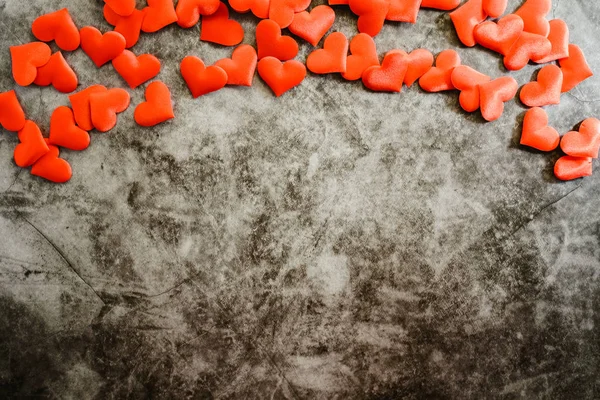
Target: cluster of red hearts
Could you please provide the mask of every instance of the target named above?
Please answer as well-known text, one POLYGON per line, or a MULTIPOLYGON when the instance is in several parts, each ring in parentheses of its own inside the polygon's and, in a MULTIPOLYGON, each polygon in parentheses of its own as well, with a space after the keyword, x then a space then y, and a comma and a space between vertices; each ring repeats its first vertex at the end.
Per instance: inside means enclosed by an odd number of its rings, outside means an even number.
MULTIPOLYGON (((415 23, 420 9, 427 8, 449 11, 459 39, 469 48, 478 44, 502 55, 507 70, 518 70, 530 63, 547 64, 539 72, 536 80, 523 86, 520 96, 522 103, 531 108, 525 115, 521 143, 543 151, 553 151, 559 146, 565 154, 555 164, 555 176, 566 181, 592 174, 592 158, 597 158, 600 147, 600 121, 592 118, 583 122, 579 130, 568 133, 561 138, 557 131, 548 125, 548 116, 542 107, 559 103, 561 95, 593 75, 580 47, 569 43, 569 31, 565 22, 557 19, 548 21, 546 17, 551 9, 551 0, 527 0, 515 13, 501 17, 507 9, 507 0, 468 0, 460 6, 461 0, 329 0, 329 5, 347 5, 358 18, 357 25, 360 33, 349 41, 341 31, 327 34, 336 19, 335 10, 326 4, 308 10, 311 0, 229 0, 229 7, 238 12, 251 12, 261 20, 256 26, 256 47, 241 44, 245 31, 237 21, 230 19, 228 6, 219 0, 178 0, 176 7, 173 0, 147 0, 147 7, 137 10, 135 0, 104 0, 104 18, 115 30, 102 34, 97 28, 87 26, 79 30, 66 9, 41 16, 33 22, 32 33, 40 41, 11 47, 14 80, 20 85, 53 85, 59 92, 71 93, 78 87, 77 76, 64 59, 60 51, 53 54, 46 42, 54 41, 63 51, 73 51, 80 47, 99 68, 109 62, 132 89, 156 77, 161 67, 160 61, 151 54, 136 55, 128 49, 136 44, 141 32, 155 32, 173 23, 185 28, 193 27, 202 18, 200 39, 226 46, 237 46, 231 56, 207 67, 199 57, 187 56, 181 62, 180 71, 194 98, 214 92, 228 85, 251 86, 256 71, 277 97, 299 85, 306 77, 307 69, 316 74, 340 73, 347 80, 360 80, 371 91, 398 92, 418 81, 421 88, 428 92, 458 90, 461 107, 468 112, 480 111, 485 120, 493 121, 501 117, 505 103, 516 96, 519 86, 513 77, 506 76, 493 79, 461 63, 459 55, 453 50, 445 50, 435 58, 428 50, 418 49, 409 53, 398 49, 388 51, 380 62, 373 37, 379 33, 386 20, 415 23), (305 64, 294 59, 298 53, 298 43, 292 36, 281 34, 286 28, 294 35, 316 47, 325 36, 322 47, 309 54, 305 64)), ((70 96, 71 107, 59 107, 52 114, 48 138, 44 138, 36 124, 26 119, 14 91, 0 93, 0 121, 5 129, 19 132, 19 142, 14 153, 15 163, 22 168, 32 166, 31 173, 56 182, 65 182, 71 178, 71 168, 65 160, 59 158, 59 147, 75 150, 86 149, 90 143, 89 130, 105 132, 116 126, 117 114, 128 108, 130 100, 128 92, 122 89, 94 85, 70 96)), ((165 83, 154 81, 146 87, 146 101, 136 106, 134 118, 141 126, 152 126, 174 118, 170 92, 165 83)))

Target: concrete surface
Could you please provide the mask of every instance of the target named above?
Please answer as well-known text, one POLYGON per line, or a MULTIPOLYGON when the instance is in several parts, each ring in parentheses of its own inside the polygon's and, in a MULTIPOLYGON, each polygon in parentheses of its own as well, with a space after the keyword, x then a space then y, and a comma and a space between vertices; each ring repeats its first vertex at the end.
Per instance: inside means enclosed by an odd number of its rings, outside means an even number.
MULTIPOLYGON (((107 134, 92 133, 92 145, 84 152, 61 151, 75 171, 72 181, 64 185, 48 184, 13 165, 14 133, 2 132, 0 140, 0 396, 72 399, 172 398, 179 399, 589 399, 600 398, 600 171, 586 179, 560 184, 551 174, 558 152, 545 154, 520 148, 518 141, 524 106, 512 100, 501 119, 493 124, 459 110, 456 93, 426 94, 416 86, 397 94, 377 94, 334 76, 309 76, 301 86, 277 100, 257 76, 253 88, 230 88, 193 100, 178 73, 179 60, 190 53, 212 63, 232 50, 198 41, 199 26, 185 31, 174 25, 156 34, 145 34, 133 51, 155 53, 164 63, 159 77, 173 89, 177 119, 152 129, 139 128, 133 121, 134 106, 142 100, 144 87, 132 91, 132 107, 119 117, 118 127, 107 134)), ((91 24, 106 31, 101 0, 0 0, 0 90, 13 89, 8 45, 31 41, 30 24, 37 15, 68 6, 78 26, 91 24)), ((460 47, 446 12, 422 11, 416 25, 388 23, 376 40, 380 54, 394 48, 458 49, 465 63, 493 76, 505 75, 499 56, 482 49, 460 47)), ((572 42, 582 46, 593 69, 600 74, 600 2, 554 0, 552 16, 568 21, 572 42)), ((563 134, 587 117, 600 117, 600 78, 594 77, 563 97, 560 105, 548 108, 551 123, 563 134)), ((69 99, 49 88, 16 88, 28 115, 47 131, 51 111, 69 99)), ((98 70, 82 51, 65 55, 78 74, 82 88, 95 83, 125 87, 110 65, 98 70)), ((356 18, 339 6, 334 30, 355 35, 356 18)), ((245 43, 254 43, 254 17, 238 15, 246 30, 245 43)), ((521 85, 529 81, 538 67, 531 65, 513 75, 521 85)), ((311 48, 303 43, 299 59, 304 60, 311 48)), ((509 1, 511 11, 522 1, 509 1)))

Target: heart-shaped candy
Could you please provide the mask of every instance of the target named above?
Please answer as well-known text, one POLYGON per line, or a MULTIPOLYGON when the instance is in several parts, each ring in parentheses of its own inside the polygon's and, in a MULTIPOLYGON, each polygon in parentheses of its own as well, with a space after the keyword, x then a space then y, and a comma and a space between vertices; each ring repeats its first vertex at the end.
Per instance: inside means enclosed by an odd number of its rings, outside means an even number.
POLYGON ((461 0, 421 0, 421 8, 429 8, 447 11, 453 10, 460 5, 461 0))
POLYGON ((107 4, 104 8, 104 16, 107 22, 115 27, 114 31, 119 33, 126 39, 126 48, 130 48, 136 44, 139 38, 145 14, 143 11, 135 9, 129 16, 120 16, 113 11, 107 4))
POLYGON ((122 53, 126 46, 126 39, 119 33, 114 31, 108 32, 103 35, 98 29, 90 26, 86 26, 80 30, 81 42, 81 49, 87 54, 97 67, 100 67, 115 58, 122 53))
POLYGON ((497 23, 490 21, 486 21, 476 26, 474 30, 474 37, 476 42, 482 46, 505 56, 511 48, 517 41, 524 29, 524 24, 522 18, 514 14, 510 14, 500 19, 497 23))
POLYGON ((358 16, 358 20, 357 24, 359 32, 368 34, 374 37, 381 31, 390 7, 390 0, 373 0, 369 1, 359 0, 350 0, 349 5, 352 12, 358 16))
POLYGON ((459 8, 451 13, 450 12, 450 17, 453 23, 458 36, 461 42, 468 47, 473 47, 476 43, 474 35, 474 28, 479 24, 483 22, 487 17, 486 13, 483 10, 482 0, 469 0, 459 8))
POLYGON ((26 121, 24 112, 14 90, 11 90, 6 92, 0 93, 0 123, 4 129, 15 132, 21 130, 25 124, 26 121))
POLYGON ((346 71, 342 75, 344 79, 351 80, 357 80, 361 78, 364 71, 369 67, 379 65, 379 60, 375 43, 372 37, 364 33, 360 33, 353 38, 350 43, 350 51, 351 55, 347 57, 346 66, 346 71))
POLYGON ((155 32, 173 23, 178 21, 178 19, 173 2, 173 0, 146 0, 148 5, 143 10, 145 16, 142 23, 141 31, 150 33, 155 32))
POLYGON ((37 39, 44 42, 49 42, 54 40, 57 46, 63 50, 67 51, 71 51, 75 50, 79 47, 80 41, 79 31, 77 27, 74 23, 67 9, 63 9, 40 16, 32 23, 32 32, 37 39))
POLYGON ((468 66, 460 65, 455 68, 452 73, 451 78, 452 83, 455 88, 461 91, 459 98, 459 103, 464 110, 468 112, 473 112, 480 108, 480 95, 479 86, 490 81, 490 77, 475 70, 468 66))
POLYGON ((283 63, 275 57, 265 57, 258 62, 258 72, 260 76, 276 95, 278 97, 293 88, 299 85, 304 79, 306 75, 306 68, 304 64, 298 61, 294 60, 287 61, 283 63))
POLYGON ((102 85, 93 85, 85 89, 69 96, 70 101, 76 123, 79 127, 86 131, 91 131, 94 127, 91 117, 90 100, 90 96, 95 93, 107 92, 107 88, 102 85))
POLYGON ((176 9, 176 13, 178 18, 177 22, 180 27, 189 28, 195 25, 199 20, 201 15, 210 15, 215 13, 218 9, 220 5, 220 0, 179 0, 176 9))
POLYGON ((564 135, 560 144, 562 151, 568 155, 576 157, 585 157, 598 158, 600 146, 600 121, 595 118, 589 118, 582 122, 578 131, 571 131, 564 135))
POLYGON ((348 5, 349 0, 329 0, 328 3, 330 5, 348 5))
POLYGON ((126 90, 118 88, 115 88, 104 91, 100 91, 89 94, 89 99, 91 118, 94 128, 101 132, 106 132, 113 128, 117 122, 117 114, 126 110, 130 103, 130 98, 129 94, 126 90))
POLYGON ((290 60, 296 56, 298 52, 298 44, 291 36, 281 36, 281 29, 277 23, 271 20, 263 20, 256 26, 256 39, 258 55, 259 59, 270 56, 274 57, 282 61, 290 60))
POLYGON ((505 11, 507 7, 507 0, 483 0, 482 7, 483 5, 483 10, 489 17, 493 18, 497 18, 501 16, 505 11))
POLYGON ((309 12, 305 11, 295 14, 293 21, 288 27, 291 32, 305 40, 314 46, 316 46, 333 24, 335 19, 335 12, 331 7, 324 5, 316 7, 309 12))
POLYGON ((180 65, 180 71, 193 97, 196 98, 202 95, 219 90, 227 84, 228 77, 226 72, 221 68, 217 66, 212 66, 206 67, 202 60, 194 56, 186 56, 182 61, 180 65))
POLYGON ((401 91, 405 76, 409 66, 409 57, 404 53, 391 51, 386 54, 382 62, 381 66, 372 66, 366 69, 361 77, 364 85, 371 90, 375 91, 396 92, 401 91))
POLYGON ((557 19, 549 21, 550 27, 550 32, 548 36, 548 39, 551 43, 552 48, 550 53, 544 58, 536 60, 537 63, 546 63, 569 57, 569 30, 567 25, 563 20, 557 19))
POLYGON ((560 59, 559 62, 560 67, 563 74, 563 83, 561 91, 564 93, 570 91, 580 83, 594 75, 586 60, 584 53, 577 45, 571 44, 568 46, 569 54, 568 58, 560 59))
POLYGON ((200 40, 211 42, 227 46, 234 46, 242 42, 244 35, 244 29, 237 21, 229 19, 229 12, 227 6, 223 3, 221 3, 217 11, 211 15, 202 17, 202 22, 200 40))
POLYGON ((498 119, 503 114, 504 108, 504 103, 514 98, 518 90, 518 85, 514 78, 506 76, 479 85, 480 97, 480 107, 483 118, 490 122, 498 119))
POLYGON ((536 107, 527 111, 524 118, 522 133, 520 141, 521 144, 527 146, 546 152, 554 150, 558 147, 560 140, 560 134, 552 127, 548 126, 548 117, 545 111, 542 108, 536 107))
POLYGON ((59 147, 52 145, 48 145, 48 152, 34 163, 30 173, 33 175, 41 177, 55 183, 63 183, 68 181, 72 176, 72 170, 70 165, 66 160, 59 158, 59 147))
POLYGON ((148 54, 144 54, 137 56, 129 50, 124 50, 119 56, 112 60, 112 64, 114 68, 128 84, 131 88, 135 88, 147 81, 155 77, 160 72, 161 64, 159 60, 155 56, 148 54))
POLYGON ((118 15, 126 17, 131 15, 134 12, 136 4, 136 0, 104 0, 106 7, 110 7, 113 12, 118 15))
POLYGON ((311 0, 271 0, 269 10, 269 18, 277 23, 282 29, 288 27, 293 21, 295 13, 301 12, 307 9, 311 2, 311 0))
POLYGON ((86 149, 90 143, 90 137, 88 132, 78 127, 75 123, 73 112, 69 107, 64 106, 60 106, 53 111, 50 121, 50 125, 49 144, 63 147, 71 150, 80 151, 86 149))
POLYGON ((21 86, 29 86, 35 79, 38 72, 38 68, 46 64, 50 60, 51 54, 51 50, 49 46, 42 42, 33 42, 22 45, 12 46, 11 45, 10 50, 12 62, 12 69, 13 77, 16 83, 21 86))
POLYGON ((548 19, 547 21, 546 16, 551 10, 552 4, 552 0, 526 0, 525 2, 515 13, 523 19, 525 32, 527 32, 547 37, 550 30, 548 19))
POLYGON ((171 99, 171 95, 168 87, 162 81, 155 81, 150 83, 146 89, 145 96, 146 101, 137 106, 134 113, 134 120, 140 125, 146 127, 153 126, 174 118, 174 114, 171 99))
POLYGON ((340 32, 333 32, 324 40, 323 49, 318 49, 314 51, 307 57, 306 64, 307 68, 312 72, 317 74, 338 73, 336 72, 343 73, 346 71, 346 62, 348 50, 348 41, 345 35, 340 32))
POLYGON ((17 166, 24 168, 28 167, 32 165, 49 151, 48 145, 44 139, 38 126, 33 121, 27 120, 25 124, 18 134, 19 142, 14 151, 14 159, 17 166))
POLYGON ((519 70, 526 66, 529 61, 533 61, 540 60, 549 55, 553 47, 547 37, 523 31, 517 40, 504 57, 504 65, 509 70, 519 70))
POLYGON ((404 78, 404 84, 408 87, 412 86, 413 83, 419 79, 432 68, 434 60, 433 54, 429 50, 423 49, 417 49, 408 54, 401 50, 392 50, 392 52, 399 52, 404 54, 408 57, 409 65, 404 78))
POLYGON ((411 23, 416 23, 417 18, 420 8, 421 4, 421 0, 390 0, 389 8, 385 18, 386 20, 411 23))
POLYGON ((521 101, 526 105, 530 107, 540 107, 560 103, 560 99, 563 77, 562 72, 558 66, 554 65, 546 65, 538 72, 537 80, 524 85, 521 91, 520 96, 521 101))
POLYGON ((554 169, 554 173, 557 178, 564 181, 572 180, 592 175, 592 159, 588 157, 582 157, 562 156, 556 163, 554 169))
POLYGON ((47 64, 39 68, 34 83, 39 86, 47 86, 51 85, 60 92, 67 93, 74 91, 77 87, 78 83, 78 77, 63 57, 61 51, 53 54, 47 64))
POLYGON ((437 92, 451 90, 455 89, 452 83, 452 71, 462 63, 460 57, 456 51, 449 49, 441 52, 437 57, 435 66, 430 69, 419 79, 419 84, 422 89, 428 92, 437 92))
POLYGON ((227 75, 227 85, 251 86, 256 68, 257 62, 257 54, 255 49, 249 45, 240 45, 232 52, 232 57, 218 60, 214 65, 223 69, 227 75))
POLYGON ((257 17, 263 19, 267 19, 269 15, 270 0, 230 0, 229 4, 234 10, 238 12, 243 13, 250 11, 257 17))

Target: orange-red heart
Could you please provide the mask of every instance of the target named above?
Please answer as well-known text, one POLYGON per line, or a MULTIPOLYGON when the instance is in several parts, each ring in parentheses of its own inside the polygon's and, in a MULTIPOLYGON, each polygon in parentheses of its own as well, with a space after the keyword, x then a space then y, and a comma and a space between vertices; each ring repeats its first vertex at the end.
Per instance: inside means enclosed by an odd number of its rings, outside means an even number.
POLYGON ((221 68, 217 66, 212 66, 206 67, 202 60, 194 56, 186 56, 182 61, 180 65, 180 71, 193 97, 196 98, 202 95, 219 90, 227 84, 227 73, 221 68))
POLYGON ((390 0, 373 0, 369 1, 359 0, 350 0, 349 5, 352 12, 358 16, 358 22, 357 24, 359 32, 368 34, 371 36, 376 36, 381 31, 390 7, 390 0))
POLYGON ((441 52, 437 57, 435 66, 428 70, 419 80, 419 84, 422 89, 428 92, 437 92, 455 89, 452 83, 452 71, 462 63, 460 57, 456 51, 449 49, 441 52))
POLYGON ((524 118, 520 144, 531 147, 546 152, 554 150, 558 147, 560 140, 560 134, 552 127, 548 126, 548 117, 545 111, 542 108, 536 107, 527 111, 527 112, 524 118))
POLYGON ((176 7, 177 21, 178 25, 184 28, 189 28, 195 25, 199 20, 201 15, 210 15, 216 12, 220 5, 220 0, 179 0, 176 7))
POLYGON ((69 107, 64 106, 60 106, 53 111, 50 121, 50 125, 49 144, 63 147, 71 150, 80 151, 85 149, 89 146, 90 138, 88 132, 78 127, 75 123, 73 112, 69 107))
POLYGON ((346 71, 341 75, 348 80, 357 80, 361 78, 364 71, 371 66, 380 65, 375 43, 372 37, 364 33, 360 33, 353 38, 350 43, 350 51, 351 55, 347 57, 346 66, 346 71))
POLYGON ((502 77, 489 82, 479 85, 480 95, 480 106, 482 115, 484 119, 490 122, 499 119, 504 110, 504 103, 515 97, 518 90, 518 85, 514 78, 507 76, 506 77, 502 77))
POLYGON ((381 66, 372 66, 366 69, 361 77, 364 85, 371 90, 376 91, 401 92, 402 87, 409 64, 409 59, 407 55, 398 52, 390 51, 384 57, 381 66))
POLYGON ((468 112, 473 112, 480 108, 480 93, 479 86, 490 81, 490 77, 475 70, 468 66, 460 65, 454 69, 451 76, 451 80, 454 87, 461 92, 459 96, 459 103, 464 110, 468 112))
POLYGON ((94 126, 91 117, 90 100, 90 96, 95 93, 107 92, 107 88, 102 85, 93 85, 85 89, 69 96, 70 101, 76 123, 81 128, 87 131, 93 130, 94 126))
POLYGON ((301 12, 308 8, 312 0, 271 0, 269 10, 269 18, 277 23, 282 29, 288 27, 293 21, 295 13, 301 12))
POLYGON ((299 85, 304 79, 306 75, 306 68, 303 63, 295 60, 287 61, 283 63, 275 57, 265 57, 258 62, 258 72, 260 76, 276 95, 278 97, 294 87, 299 85))
POLYGON ((52 55, 48 63, 38 69, 34 83, 39 86, 46 86, 51 85, 60 92, 67 93, 74 91, 77 87, 78 83, 78 77, 63 57, 61 52, 57 52, 52 55))
POLYGON ((592 175, 592 159, 588 157, 582 157, 562 156, 556 163, 554 169, 555 176, 559 179, 565 181, 572 180, 592 175))
POLYGON ((549 22, 550 26, 550 32, 548 36, 548 39, 551 43, 552 48, 550 53, 544 58, 536 60, 537 63, 546 63, 569 57, 569 29, 566 23, 562 20, 558 19, 554 19, 549 22))
POLYGON ((24 168, 31 166, 39 159, 49 151, 48 145, 44 139, 38 126, 33 121, 27 120, 25 124, 18 134, 19 142, 20 142, 15 148, 13 156, 17 166, 24 168))
POLYGON ((493 18, 497 18, 501 16, 505 11, 507 7, 507 0, 483 0, 482 7, 483 5, 483 10, 489 17, 493 18))
POLYGON ((55 183, 63 183, 68 181, 72 176, 72 170, 70 165, 66 160, 59 158, 59 147, 52 145, 48 145, 48 152, 35 162, 31 170, 31 174, 46 179, 55 183))
POLYGON ((421 4, 421 0, 390 0, 389 7, 388 11, 385 18, 387 20, 394 21, 411 23, 415 23, 417 19, 418 13, 420 9, 421 4))
POLYGON ((569 54, 568 58, 560 59, 559 62, 560 67, 563 74, 563 83, 561 91, 564 93, 571 90, 583 81, 594 75, 586 60, 584 53, 577 45, 571 44, 568 46, 569 54))
POLYGON ((121 34, 126 39, 126 48, 130 48, 136 44, 139 38, 145 14, 143 11, 135 9, 129 16, 121 16, 117 14, 107 5, 104 8, 104 16, 107 22, 115 27, 115 31, 121 34))
POLYGON ((98 29, 90 26, 86 26, 80 30, 81 42, 81 49, 87 54, 97 67, 100 67, 115 58, 122 53, 126 46, 126 39, 119 33, 114 31, 108 32, 103 35, 98 29))
POLYGON ((57 46, 63 50, 67 51, 71 51, 75 50, 79 47, 80 41, 79 31, 77 27, 74 23, 67 9, 62 9, 39 17, 32 23, 32 32, 37 39, 44 42, 49 42, 54 40, 57 46))
POLYGON ((421 8, 429 8, 447 11, 452 10, 458 7, 461 1, 462 0, 422 0, 421 4, 421 8))
POLYGON ((137 56, 129 50, 124 50, 119 56, 113 59, 112 64, 114 68, 123 78, 131 88, 135 88, 147 81, 155 77, 160 72, 161 64, 159 60, 155 56, 148 54, 144 54, 137 56))
POLYGON ((257 62, 257 54, 255 49, 249 45, 240 45, 232 52, 232 57, 218 60, 214 65, 223 69, 227 75, 227 85, 251 86, 256 68, 257 62))
POLYGON ((174 118, 174 114, 171 99, 171 95, 168 87, 162 81, 155 81, 148 85, 146 89, 145 96, 146 101, 137 106, 134 113, 134 120, 140 125, 146 127, 153 126, 174 118))
POLYGON ((14 90, 11 90, 6 92, 0 93, 0 123, 4 129, 15 132, 21 130, 25 124, 26 121, 24 112, 14 90))
POLYGON ((521 101, 526 105, 530 107, 540 107, 553 104, 559 104, 563 79, 562 72, 558 66, 554 65, 546 65, 538 72, 537 80, 524 85, 521 91, 520 96, 521 101))
POLYGON ((331 7, 324 5, 320 5, 311 10, 311 12, 305 11, 295 14, 293 21, 288 28, 294 34, 309 42, 311 45, 316 46, 333 24, 335 19, 335 12, 331 7))
POLYGON ((200 40, 207 41, 227 46, 233 46, 241 43, 244 37, 244 29, 237 21, 229 19, 229 12, 227 7, 224 3, 220 3, 218 10, 214 13, 208 16, 203 16, 202 21, 200 40))
POLYGON ((482 46, 501 54, 506 55, 511 48, 518 40, 524 29, 524 24, 522 18, 514 14, 510 14, 500 19, 497 23, 490 21, 486 21, 476 26, 474 30, 474 37, 476 42, 482 46))
POLYGON ((290 60, 296 56, 298 52, 298 44, 291 36, 281 36, 281 29, 277 23, 271 20, 263 20, 256 26, 256 39, 258 55, 259 60, 270 55, 282 61, 290 60))
POLYGON ((346 71, 346 62, 348 50, 348 41, 345 35, 340 32, 333 32, 324 40, 323 49, 318 49, 309 54, 306 61, 307 68, 312 72, 317 74, 338 73, 336 72, 343 73, 346 71))
POLYGON ((94 128, 101 132, 106 132, 113 128, 117 122, 117 114, 126 110, 130 103, 130 98, 129 94, 126 90, 118 88, 115 88, 104 91, 100 91, 89 94, 89 99, 91 118, 94 128))
POLYGON ((553 47, 547 37, 523 31, 517 40, 504 57, 504 65, 509 70, 519 70, 526 66, 529 61, 533 61, 540 60, 549 55, 553 47))
POLYGON ((257 17, 263 19, 267 19, 269 15, 270 0, 230 0, 229 4, 234 10, 238 12, 243 13, 250 11, 257 17))
POLYGON ((409 65, 404 80, 404 84, 408 87, 412 86, 413 83, 419 79, 432 68, 434 60, 433 54, 429 50, 423 49, 417 49, 408 54, 401 50, 391 50, 394 52, 399 52, 407 55, 409 61, 409 65))
POLYGON ((460 41, 465 45, 472 48, 476 43, 474 35, 474 28, 479 24, 483 22, 487 17, 486 13, 483 10, 482 0, 469 0, 456 10, 449 14, 450 16, 460 41))
POLYGON ((560 145, 562 150, 568 155, 576 157, 585 157, 598 158, 600 146, 600 120, 593 118, 588 118, 582 122, 578 131, 571 131, 564 135, 560 145))
POLYGON ((11 45, 10 50, 12 62, 12 69, 13 77, 16 83, 21 86, 27 86, 34 82, 38 72, 38 68, 44 65, 50 60, 51 54, 51 50, 49 46, 42 42, 33 42, 22 45, 12 46, 11 45))
POLYGON ((136 4, 136 0, 104 0, 106 7, 110 7, 113 12, 120 16, 124 16, 125 17, 129 16, 134 12, 136 4))
POLYGON ((552 4, 552 0, 527 0, 515 13, 523 19, 525 32, 536 34, 546 37, 548 36, 550 29, 548 19, 547 21, 546 16, 551 10, 552 4))
POLYGON ((145 16, 142 23, 141 30, 150 33, 155 32, 177 21, 178 19, 173 2, 173 0, 146 0, 148 5, 143 10, 145 16))

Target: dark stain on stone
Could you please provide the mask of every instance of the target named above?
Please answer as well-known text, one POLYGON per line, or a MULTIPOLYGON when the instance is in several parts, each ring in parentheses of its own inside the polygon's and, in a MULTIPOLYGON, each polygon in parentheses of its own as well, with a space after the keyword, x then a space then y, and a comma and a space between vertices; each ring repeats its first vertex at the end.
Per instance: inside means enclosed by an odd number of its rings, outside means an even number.
POLYGON ((111 226, 105 222, 100 218, 92 224, 90 238, 93 244, 94 261, 98 264, 107 275, 117 277, 125 282, 131 282, 136 280, 137 276, 133 269, 134 265, 134 261, 131 255, 122 245, 121 238, 115 233, 110 232, 111 226))
POLYGON ((148 226, 153 235, 156 236, 169 245, 178 246, 182 232, 184 228, 183 223, 167 215, 162 214, 160 215, 151 215, 149 217, 148 226))

